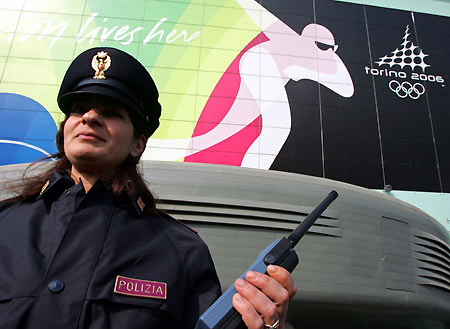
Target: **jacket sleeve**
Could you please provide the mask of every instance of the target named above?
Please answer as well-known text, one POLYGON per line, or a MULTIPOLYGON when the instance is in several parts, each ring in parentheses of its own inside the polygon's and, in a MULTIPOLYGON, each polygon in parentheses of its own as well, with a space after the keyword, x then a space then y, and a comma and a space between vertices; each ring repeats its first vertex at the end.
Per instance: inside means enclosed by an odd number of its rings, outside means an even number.
POLYGON ((162 214, 169 224, 166 228, 169 236, 178 251, 184 275, 183 281, 184 291, 182 303, 181 326, 184 329, 193 329, 200 315, 220 296, 221 292, 220 284, 211 255, 207 246, 197 233, 167 214, 162 214))
POLYGON ((194 328, 199 316, 221 295, 221 289, 219 280, 209 251, 206 245, 201 240, 201 246, 195 252, 195 256, 186 258, 186 264, 187 276, 189 283, 189 288, 187 294, 185 313, 185 321, 191 324, 185 328, 194 328))

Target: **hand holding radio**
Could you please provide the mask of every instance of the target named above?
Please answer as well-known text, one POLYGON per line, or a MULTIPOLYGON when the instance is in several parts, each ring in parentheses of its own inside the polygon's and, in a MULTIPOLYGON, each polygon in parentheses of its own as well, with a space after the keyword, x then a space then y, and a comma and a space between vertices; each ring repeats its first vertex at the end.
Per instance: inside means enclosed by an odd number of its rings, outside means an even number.
POLYGON ((236 284, 230 287, 200 316, 195 329, 231 329, 242 328, 243 322, 251 329, 255 328, 278 329, 284 328, 284 321, 287 310, 286 293, 291 298, 295 293, 296 289, 294 284, 289 282, 293 278, 279 268, 284 268, 288 273, 293 271, 298 263, 298 257, 294 248, 308 230, 323 212, 338 196, 337 191, 331 191, 328 195, 301 223, 288 237, 277 239, 264 249, 249 268, 240 278, 236 280, 236 284), (277 284, 273 280, 282 285, 278 286, 279 294, 275 292, 277 284), (281 271, 281 276, 277 277, 275 269, 281 271), (272 265, 277 265, 277 267, 268 269, 272 265), (259 279, 253 280, 252 275, 259 279), (285 296, 278 299, 281 295, 285 296))
POLYGON ((268 328, 263 325, 272 325, 278 321, 279 325, 279 329, 283 328, 288 308, 288 303, 294 296, 297 291, 296 285, 294 283, 291 275, 288 271, 281 267, 273 265, 269 265, 267 269, 267 275, 262 273, 250 271, 245 274, 246 281, 238 278, 235 283, 235 288, 238 293, 233 296, 233 305, 237 311, 243 315, 242 318, 247 328, 252 329, 268 328))

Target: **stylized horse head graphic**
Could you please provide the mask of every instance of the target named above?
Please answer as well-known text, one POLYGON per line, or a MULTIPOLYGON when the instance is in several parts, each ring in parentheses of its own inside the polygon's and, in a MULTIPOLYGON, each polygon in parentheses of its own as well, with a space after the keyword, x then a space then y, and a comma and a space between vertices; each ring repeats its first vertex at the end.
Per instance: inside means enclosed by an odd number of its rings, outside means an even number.
POLYGON ((184 161, 223 164, 266 169, 270 167, 289 135, 291 126, 291 110, 287 97, 285 86, 290 79, 297 81, 304 79, 316 81, 343 97, 351 97, 354 92, 353 82, 345 65, 336 52, 337 48, 332 32, 322 25, 314 24, 307 25, 300 35, 269 12, 262 10, 255 1, 239 0, 242 6, 259 26, 262 31, 246 45, 229 66, 217 84, 203 110, 190 139, 168 140, 150 140, 150 146, 159 147, 162 152, 149 151, 143 154, 145 158, 172 160, 184 158, 184 161), (254 17, 256 13, 261 13, 262 17, 254 17))

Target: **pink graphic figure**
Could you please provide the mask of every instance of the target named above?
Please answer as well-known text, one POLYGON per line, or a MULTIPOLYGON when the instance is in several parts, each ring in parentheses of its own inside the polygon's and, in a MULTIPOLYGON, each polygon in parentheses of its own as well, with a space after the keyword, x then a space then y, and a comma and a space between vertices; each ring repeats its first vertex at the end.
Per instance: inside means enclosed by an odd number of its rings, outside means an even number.
MULTIPOLYGON (((230 65, 214 89, 201 114, 190 140, 150 140, 150 146, 162 147, 166 152, 162 153, 164 160, 174 160, 184 157, 184 161, 222 164, 265 169, 269 169, 290 133, 291 125, 291 111, 286 92, 285 86, 290 79, 297 81, 304 79, 316 81, 343 97, 351 97, 355 91, 349 72, 336 52, 337 48, 333 35, 326 27, 312 23, 305 27, 300 35, 270 13, 264 11, 263 17, 253 17, 255 22, 260 22, 262 32, 253 39, 239 54, 230 65)), ((257 2, 251 3, 247 0, 239 0, 247 3, 243 8, 248 8, 257 2)), ((249 15, 254 15, 255 11, 248 10, 249 15)))

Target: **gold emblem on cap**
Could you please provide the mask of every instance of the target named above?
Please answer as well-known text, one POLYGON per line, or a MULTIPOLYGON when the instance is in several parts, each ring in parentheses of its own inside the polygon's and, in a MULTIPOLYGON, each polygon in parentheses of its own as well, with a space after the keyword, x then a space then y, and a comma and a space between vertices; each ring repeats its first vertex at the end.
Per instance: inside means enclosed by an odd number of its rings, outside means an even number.
POLYGON ((110 67, 111 63, 111 59, 107 53, 108 52, 100 51, 92 58, 91 66, 95 71, 94 79, 106 79, 105 75, 105 71, 110 67))

